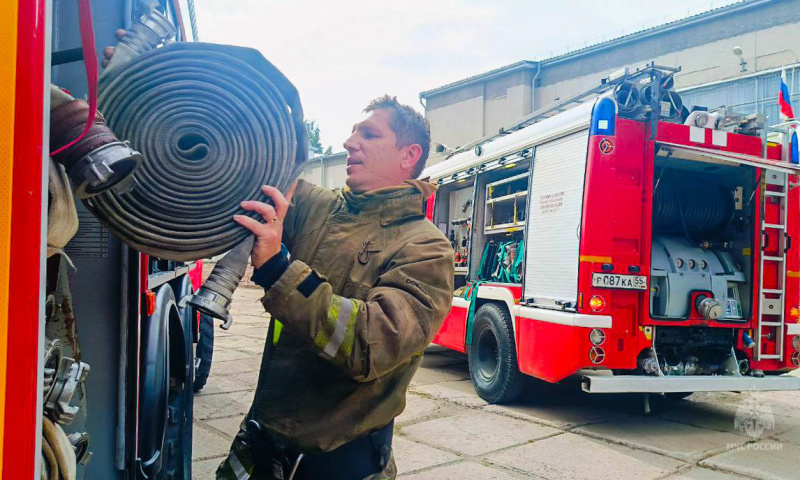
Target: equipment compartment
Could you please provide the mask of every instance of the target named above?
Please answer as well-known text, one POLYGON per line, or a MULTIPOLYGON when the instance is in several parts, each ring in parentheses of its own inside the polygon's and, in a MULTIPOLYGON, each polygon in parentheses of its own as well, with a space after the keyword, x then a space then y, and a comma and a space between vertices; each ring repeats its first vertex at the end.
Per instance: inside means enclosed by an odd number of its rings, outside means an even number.
POLYGON ((442 186, 438 195, 433 221, 442 232, 448 237, 455 254, 455 260, 456 288, 465 285, 465 278, 468 273, 468 262, 470 246, 470 239, 473 219, 474 187, 474 178, 467 181, 442 186))
POLYGON ((502 168, 485 172, 478 175, 477 191, 480 192, 475 212, 474 224, 484 226, 474 229, 470 257, 470 280, 517 284, 522 283, 522 270, 524 254, 524 244, 523 240, 530 172, 530 161, 526 160, 502 168))
POLYGON ((655 163, 652 220, 650 312, 652 318, 659 320, 715 320, 729 322, 747 322, 751 316, 753 277, 753 246, 757 190, 760 172, 753 167, 721 165, 675 158, 669 153, 659 155, 655 163))

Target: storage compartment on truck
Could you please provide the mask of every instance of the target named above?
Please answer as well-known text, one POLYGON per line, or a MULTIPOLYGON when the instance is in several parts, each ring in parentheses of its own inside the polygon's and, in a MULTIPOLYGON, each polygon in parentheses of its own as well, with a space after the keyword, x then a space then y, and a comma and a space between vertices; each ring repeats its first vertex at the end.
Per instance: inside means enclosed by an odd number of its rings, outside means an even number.
POLYGON ((654 172, 652 223, 650 314, 654 319, 681 320, 692 318, 733 322, 747 322, 751 314, 753 271, 753 247, 757 189, 760 171, 754 167, 726 165, 676 158, 669 149, 657 154, 654 172))
POLYGON ((475 177, 466 180, 441 186, 437 197, 433 221, 442 232, 448 237, 455 254, 455 280, 456 288, 464 285, 468 270, 468 263, 472 225, 475 184, 475 177))
POLYGON ((549 308, 572 309, 577 308, 579 258, 582 212, 584 201, 584 185, 587 164, 588 130, 582 130, 537 146, 534 155, 526 225, 527 253, 524 266, 525 278, 523 297, 526 303, 549 308))
POLYGON ((473 263, 470 278, 476 281, 487 281, 518 284, 522 282, 522 270, 524 254, 524 230, 527 207, 528 184, 530 162, 526 161, 506 165, 501 169, 493 170, 479 175, 478 188, 480 199, 475 214, 475 224, 483 226, 473 232, 473 250, 471 259, 473 263))

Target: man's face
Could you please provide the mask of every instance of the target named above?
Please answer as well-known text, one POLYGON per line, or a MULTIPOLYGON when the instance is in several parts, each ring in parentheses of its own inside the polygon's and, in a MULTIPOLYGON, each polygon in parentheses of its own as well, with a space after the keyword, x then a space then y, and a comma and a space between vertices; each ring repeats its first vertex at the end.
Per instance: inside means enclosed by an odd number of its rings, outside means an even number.
POLYGON ((343 145, 348 152, 346 185, 356 192, 364 192, 380 188, 399 185, 411 178, 411 173, 419 158, 421 150, 418 144, 398 148, 396 136, 390 125, 392 110, 379 109, 373 111, 362 121, 354 125, 352 134, 343 145))

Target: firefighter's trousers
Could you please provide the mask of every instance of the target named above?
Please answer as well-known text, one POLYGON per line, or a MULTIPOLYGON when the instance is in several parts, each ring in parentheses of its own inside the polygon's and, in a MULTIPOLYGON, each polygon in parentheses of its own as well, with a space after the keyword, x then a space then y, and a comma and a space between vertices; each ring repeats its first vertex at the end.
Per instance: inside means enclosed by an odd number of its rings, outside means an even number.
MULTIPOLYGON (((256 445, 252 435, 247 434, 245 421, 243 422, 238 433, 235 438, 228 456, 219 466, 216 473, 216 480, 289 480, 296 457, 292 454, 279 461, 272 459, 272 454, 261 445, 256 445)), ((338 472, 332 472, 326 477, 338 480, 392 480, 397 477, 397 470, 393 455, 391 455, 383 471, 370 475, 355 478, 349 475, 348 462, 343 462, 338 472)), ((315 475, 307 475, 302 467, 304 459, 300 459, 294 480, 321 480, 315 475)), ((367 456, 373 452, 365 452, 367 456)))

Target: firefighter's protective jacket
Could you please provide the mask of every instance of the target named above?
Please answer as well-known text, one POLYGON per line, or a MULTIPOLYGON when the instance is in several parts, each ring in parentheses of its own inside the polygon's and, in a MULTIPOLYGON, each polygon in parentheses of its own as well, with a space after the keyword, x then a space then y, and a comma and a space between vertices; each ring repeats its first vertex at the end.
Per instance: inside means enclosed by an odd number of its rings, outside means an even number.
POLYGON ((453 285, 453 251, 444 234, 424 218, 424 204, 437 187, 423 181, 408 181, 405 185, 358 194, 347 191, 341 195, 300 180, 284 224, 284 240, 293 261, 262 299, 265 310, 284 325, 269 364, 262 367, 252 412, 271 437, 290 448, 308 453, 331 450, 387 424, 404 410, 407 386, 420 364, 423 350, 438 332, 451 305, 453 285))

